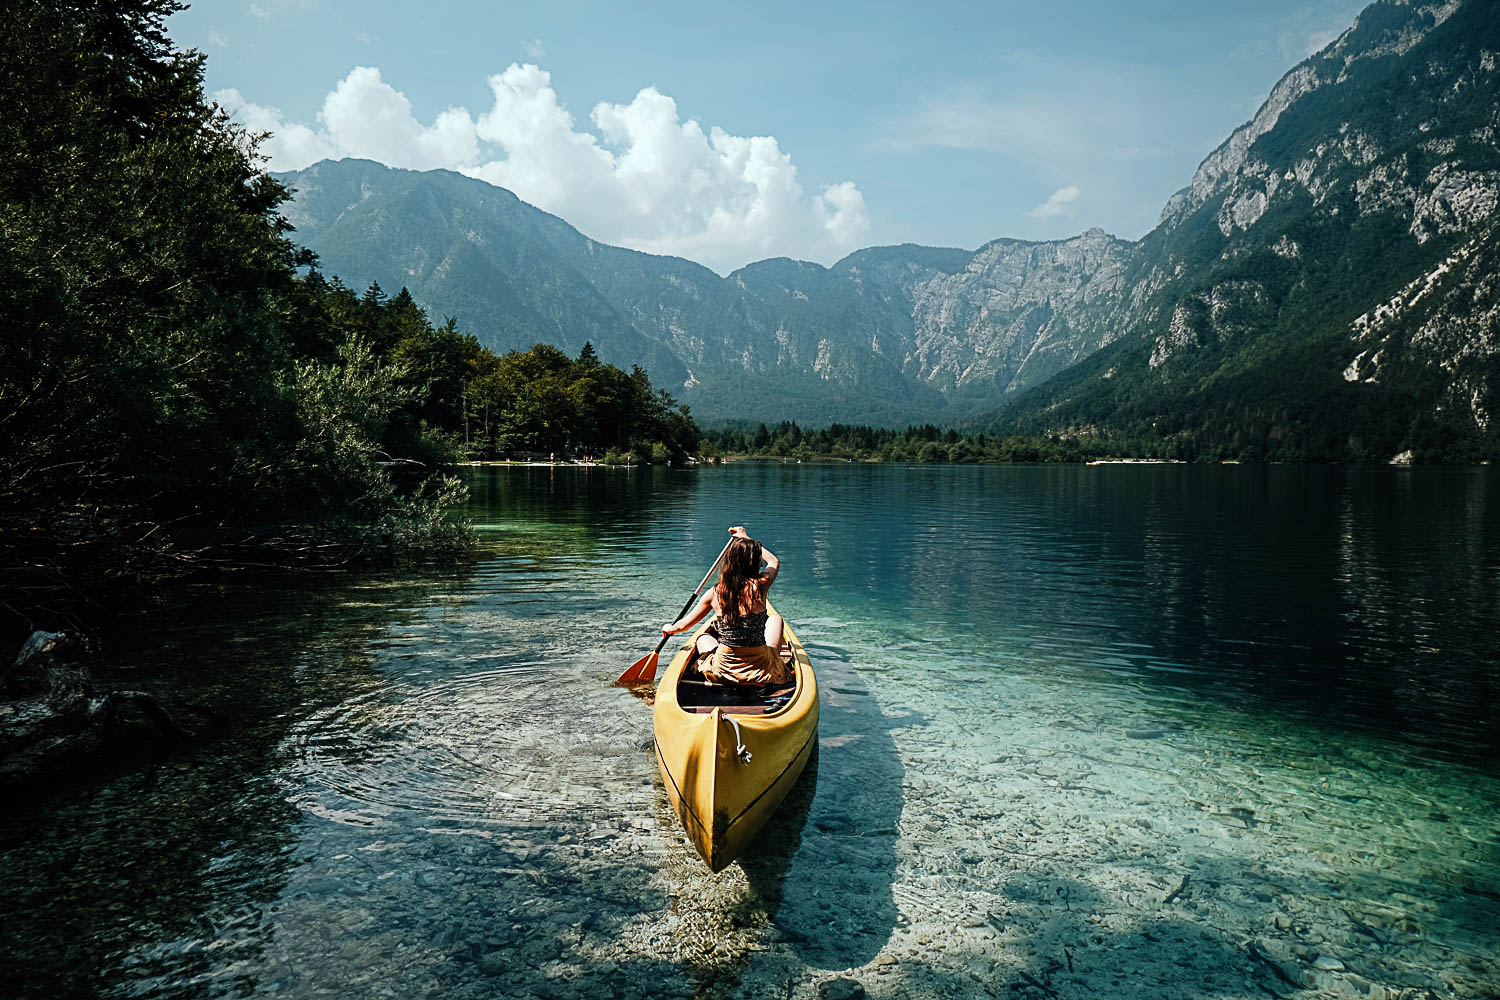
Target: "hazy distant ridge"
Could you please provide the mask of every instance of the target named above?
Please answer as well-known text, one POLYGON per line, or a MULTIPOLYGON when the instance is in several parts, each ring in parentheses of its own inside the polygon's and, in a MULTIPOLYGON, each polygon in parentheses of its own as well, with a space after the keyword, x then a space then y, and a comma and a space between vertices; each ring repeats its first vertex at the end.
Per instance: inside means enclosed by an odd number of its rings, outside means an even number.
POLYGON ((457 315, 465 328, 496 349, 523 348, 542 340, 574 351, 590 339, 607 362, 643 365, 706 418, 764 414, 769 418, 879 422, 949 419, 994 408, 1009 392, 1038 383, 1109 340, 1092 314, 1113 289, 1131 245, 1095 230, 1070 240, 1046 244, 1001 239, 975 251, 909 246, 861 249, 830 268, 781 258, 754 263, 723 278, 694 263, 600 244, 499 188, 451 172, 394 170, 369 161, 343 160, 279 176, 297 191, 288 213, 300 240, 319 253, 324 269, 360 289, 373 280, 392 291, 404 285, 435 315, 457 315))

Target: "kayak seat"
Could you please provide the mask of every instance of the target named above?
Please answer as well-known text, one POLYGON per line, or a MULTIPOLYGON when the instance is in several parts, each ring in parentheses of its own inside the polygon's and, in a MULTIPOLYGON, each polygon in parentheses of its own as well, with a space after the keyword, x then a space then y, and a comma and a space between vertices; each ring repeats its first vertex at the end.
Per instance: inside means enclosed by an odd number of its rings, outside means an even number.
POLYGON ((796 690, 796 685, 761 686, 715 683, 682 679, 677 684, 678 702, 685 711, 697 714, 708 714, 717 707, 726 714, 743 715, 755 715, 768 714, 778 710, 790 701, 796 690))

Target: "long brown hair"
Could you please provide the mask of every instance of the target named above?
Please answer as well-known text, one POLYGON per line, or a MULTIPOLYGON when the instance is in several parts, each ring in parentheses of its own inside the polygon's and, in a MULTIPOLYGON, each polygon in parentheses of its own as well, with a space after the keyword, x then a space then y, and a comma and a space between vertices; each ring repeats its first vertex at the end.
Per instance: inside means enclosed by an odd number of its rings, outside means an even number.
POLYGON ((762 548, 760 543, 750 538, 736 537, 730 543, 722 560, 719 580, 715 586, 720 618, 731 623, 739 620, 747 606, 753 605, 758 594, 762 548))

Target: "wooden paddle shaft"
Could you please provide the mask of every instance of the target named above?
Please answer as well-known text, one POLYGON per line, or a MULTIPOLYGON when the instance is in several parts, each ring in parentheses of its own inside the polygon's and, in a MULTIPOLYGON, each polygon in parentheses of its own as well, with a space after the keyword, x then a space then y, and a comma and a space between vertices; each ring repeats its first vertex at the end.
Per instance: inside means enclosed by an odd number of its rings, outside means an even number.
MULTIPOLYGON (((704 587, 719 565, 730 544, 735 540, 731 537, 709 568, 703 579, 684 605, 676 618, 680 619, 691 607, 698 598, 704 587)), ((653 656, 660 654, 670 636, 664 632, 660 643, 653 652, 653 656)))

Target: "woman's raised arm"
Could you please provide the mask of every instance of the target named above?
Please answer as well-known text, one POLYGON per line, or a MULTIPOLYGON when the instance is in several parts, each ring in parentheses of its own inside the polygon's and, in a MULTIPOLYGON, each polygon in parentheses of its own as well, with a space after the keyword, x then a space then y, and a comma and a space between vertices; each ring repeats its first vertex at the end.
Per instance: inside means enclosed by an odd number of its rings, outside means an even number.
MULTIPOLYGON (((779 571, 779 561, 775 555, 762 544, 761 549, 761 557, 766 565, 766 571, 758 576, 762 592, 768 589, 774 581, 779 571)), ((729 529, 729 533, 737 537, 750 538, 744 526, 734 526, 729 529)))
POLYGON ((667 635, 685 631, 691 628, 701 620, 712 609, 713 588, 708 588, 703 594, 691 612, 676 621, 662 626, 662 632, 667 635))
POLYGON ((763 591, 768 590, 779 572, 779 560, 770 550, 762 546, 762 558, 767 566, 761 577, 763 591))

